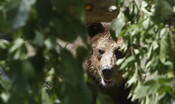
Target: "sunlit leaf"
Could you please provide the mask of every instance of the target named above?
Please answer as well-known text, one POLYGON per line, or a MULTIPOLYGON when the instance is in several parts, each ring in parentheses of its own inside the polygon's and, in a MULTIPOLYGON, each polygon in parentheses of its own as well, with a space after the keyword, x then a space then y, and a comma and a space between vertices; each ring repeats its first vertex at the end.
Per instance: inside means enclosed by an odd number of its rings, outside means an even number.
POLYGON ((125 60, 121 66, 121 69, 123 69, 130 63, 135 60, 135 57, 133 56, 131 56, 126 59, 125 60))
POLYGON ((137 82, 138 78, 138 65, 136 63, 135 66, 136 68, 134 74, 133 75, 127 82, 127 87, 129 87, 133 84, 137 82))
POLYGON ((122 12, 120 12, 117 18, 113 20, 113 21, 111 25, 111 29, 115 32, 115 36, 119 36, 118 35, 125 24, 125 20, 124 15, 122 12))
POLYGON ((48 95, 44 89, 41 89, 41 92, 42 104, 53 104, 48 95))
POLYGON ((19 59, 23 59, 26 58, 27 49, 26 48, 24 40, 19 38, 19 39, 16 40, 12 43, 14 44, 11 48, 10 46, 9 53, 10 54, 12 55, 10 57, 15 60, 19 59))
POLYGON ((143 27, 144 29, 148 29, 150 21, 150 18, 146 19, 143 23, 143 27))

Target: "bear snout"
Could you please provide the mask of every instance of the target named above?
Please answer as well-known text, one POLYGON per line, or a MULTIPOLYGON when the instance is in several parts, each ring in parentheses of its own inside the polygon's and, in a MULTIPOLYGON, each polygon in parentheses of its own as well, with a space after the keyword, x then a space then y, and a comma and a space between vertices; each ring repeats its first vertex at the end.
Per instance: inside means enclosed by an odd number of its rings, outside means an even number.
POLYGON ((102 68, 102 72, 104 79, 109 80, 112 78, 113 70, 114 69, 110 66, 105 66, 103 67, 102 68))

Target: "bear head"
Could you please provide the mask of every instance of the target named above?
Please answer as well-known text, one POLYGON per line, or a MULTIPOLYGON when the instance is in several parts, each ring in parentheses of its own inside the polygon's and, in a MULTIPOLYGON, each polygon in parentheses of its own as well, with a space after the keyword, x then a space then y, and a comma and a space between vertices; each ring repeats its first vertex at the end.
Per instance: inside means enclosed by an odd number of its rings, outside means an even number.
POLYGON ((124 43, 123 38, 118 38, 117 41, 114 41, 111 36, 110 33, 110 23, 91 23, 93 24, 88 24, 89 40, 88 40, 91 45, 92 49, 92 52, 88 61, 87 62, 86 73, 87 71, 88 76, 95 80, 96 81, 100 84, 105 87, 109 87, 114 85, 121 81, 122 79, 122 72, 121 72, 116 64, 116 61, 119 59, 123 58, 124 55, 123 54, 120 50, 120 49, 124 43))

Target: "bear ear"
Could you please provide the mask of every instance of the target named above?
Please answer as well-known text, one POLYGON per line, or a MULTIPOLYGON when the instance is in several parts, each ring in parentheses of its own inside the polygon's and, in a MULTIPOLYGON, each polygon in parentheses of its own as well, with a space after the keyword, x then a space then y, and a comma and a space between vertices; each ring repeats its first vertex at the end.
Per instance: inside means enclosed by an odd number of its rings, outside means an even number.
POLYGON ((91 38, 97 34, 98 33, 104 32, 104 28, 102 24, 100 23, 91 23, 87 24, 88 29, 88 33, 90 37, 91 38))

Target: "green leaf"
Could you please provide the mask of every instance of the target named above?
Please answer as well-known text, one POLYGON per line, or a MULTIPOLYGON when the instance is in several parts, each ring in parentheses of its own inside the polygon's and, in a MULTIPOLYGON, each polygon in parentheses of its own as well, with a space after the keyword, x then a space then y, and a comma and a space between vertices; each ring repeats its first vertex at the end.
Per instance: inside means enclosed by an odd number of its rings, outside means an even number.
POLYGON ((4 13, 2 7, 0 5, 0 21, 1 19, 0 26, 0 31, 5 33, 7 30, 7 25, 6 25, 4 13))
POLYGON ((118 37, 118 35, 122 29, 125 24, 125 20, 124 15, 122 12, 120 12, 117 18, 112 21, 111 27, 112 31, 116 32, 115 33, 115 36, 118 37))
POLYGON ((65 104, 69 104, 71 102, 73 104, 91 104, 92 102, 91 93, 89 89, 85 84, 83 81, 82 70, 79 66, 78 64, 78 60, 75 59, 70 52, 64 49, 62 50, 61 51, 61 69, 60 73, 63 79, 62 87, 63 89, 61 90, 65 93, 62 93, 63 97, 63 103, 65 104), (82 99, 79 99, 80 98, 82 99), (84 102, 85 101, 87 102, 84 102))
POLYGON ((32 42, 33 44, 39 47, 42 47, 44 43, 44 36, 41 32, 37 31, 35 31, 35 37, 33 41, 32 42))
POLYGON ((156 71, 156 67, 158 66, 159 62, 159 56, 156 54, 155 53, 152 57, 151 62, 151 70, 149 71, 153 72, 156 71))
POLYGON ((141 85, 136 87, 136 88, 134 92, 134 96, 132 97, 136 98, 134 99, 143 98, 152 94, 155 94, 158 88, 156 87, 160 87, 156 84, 155 85, 153 80, 151 83, 150 81, 150 84, 146 86, 141 86, 141 85))
POLYGON ((113 104, 113 103, 110 97, 104 94, 100 93, 99 93, 97 97, 97 99, 96 104, 113 104))
POLYGON ((30 14, 31 8, 31 7, 35 2, 35 0, 14 0, 16 1, 12 0, 8 0, 10 1, 7 1, 4 7, 4 9, 6 16, 6 21, 8 25, 11 29, 16 29, 25 25, 26 21, 28 18, 30 14))
POLYGON ((27 54, 27 51, 25 43, 23 39, 20 38, 14 41, 12 46, 10 47, 9 52, 11 58, 15 60, 20 59, 25 59, 27 54))
POLYGON ((156 101, 156 104, 175 104, 175 98, 171 95, 165 92, 164 93, 160 95, 156 101))
POLYGON ((10 48, 9 52, 12 53, 21 47, 24 43, 23 39, 19 39, 15 40, 14 44, 16 45, 14 45, 10 48))
POLYGON ((64 40, 65 41, 72 42, 76 39, 78 35, 82 36, 84 40, 86 37, 87 31, 86 26, 77 19, 72 15, 68 14, 65 15, 63 15, 58 18, 60 19, 55 19, 54 22, 55 27, 54 27, 58 37, 64 40))
POLYGON ((9 42, 5 40, 0 40, 0 49, 7 49, 7 47, 9 44, 9 42))
POLYGON ((138 85, 135 90, 134 92, 134 96, 132 96, 136 99, 141 98, 147 97, 145 96, 153 95, 158 92, 160 93, 161 95, 162 93, 160 92, 165 92, 166 91, 170 92, 169 91, 169 89, 167 90, 165 87, 172 88, 172 84, 173 86, 172 81, 173 81, 172 79, 168 79, 164 77, 162 77, 156 76, 158 77, 154 77, 154 79, 150 80, 145 82, 144 85, 138 85), (163 89, 163 90, 164 91, 161 91, 162 90, 163 89), (164 88, 166 89, 164 89, 163 88, 164 88))
POLYGON ((53 17, 53 13, 52 8, 51 1, 47 0, 37 0, 36 5, 36 9, 39 17, 39 21, 42 26, 43 27, 47 27, 51 21, 53 17))
POLYGON ((123 69, 128 66, 128 64, 134 61, 135 60, 135 56, 131 56, 127 58, 126 58, 124 62, 122 64, 120 68, 123 69))
POLYGON ((25 79, 28 79, 34 77, 35 73, 34 74, 34 69, 32 63, 29 61, 23 61, 21 65, 22 70, 22 74, 23 74, 25 79))
POLYGON ((127 82, 127 87, 130 87, 131 85, 136 83, 138 79, 138 66, 135 62, 135 68, 136 66, 135 71, 133 75, 127 82))
POLYGON ((173 7, 167 2, 169 1, 163 0, 155 0, 156 4, 157 4, 155 8, 156 8, 154 15, 152 18, 157 24, 160 24, 161 22, 165 22, 164 21, 169 19, 170 17, 171 15, 172 17, 173 11, 173 7))
POLYGON ((11 85, 10 81, 5 74, 1 72, 0 80, 0 84, 5 91, 9 91, 11 87, 11 85), (4 76, 4 77, 3 78, 3 76, 4 76))
POLYGON ((125 0, 115 0, 116 2, 117 7, 121 7, 123 5, 124 1, 125 0))
POLYGON ((166 39, 167 36, 166 36, 162 38, 160 42, 160 60, 163 64, 165 62, 167 57, 168 51, 167 46, 168 48, 168 43, 166 39))
POLYGON ((42 104, 53 104, 49 97, 49 96, 43 88, 41 90, 41 96, 42 104))
POLYGON ((145 30, 148 29, 148 28, 150 24, 150 18, 147 18, 147 19, 143 21, 143 27, 145 30))
POLYGON ((1 40, 0 38, 0 60, 4 60, 7 59, 7 49, 9 45, 9 42, 5 40, 1 40))

